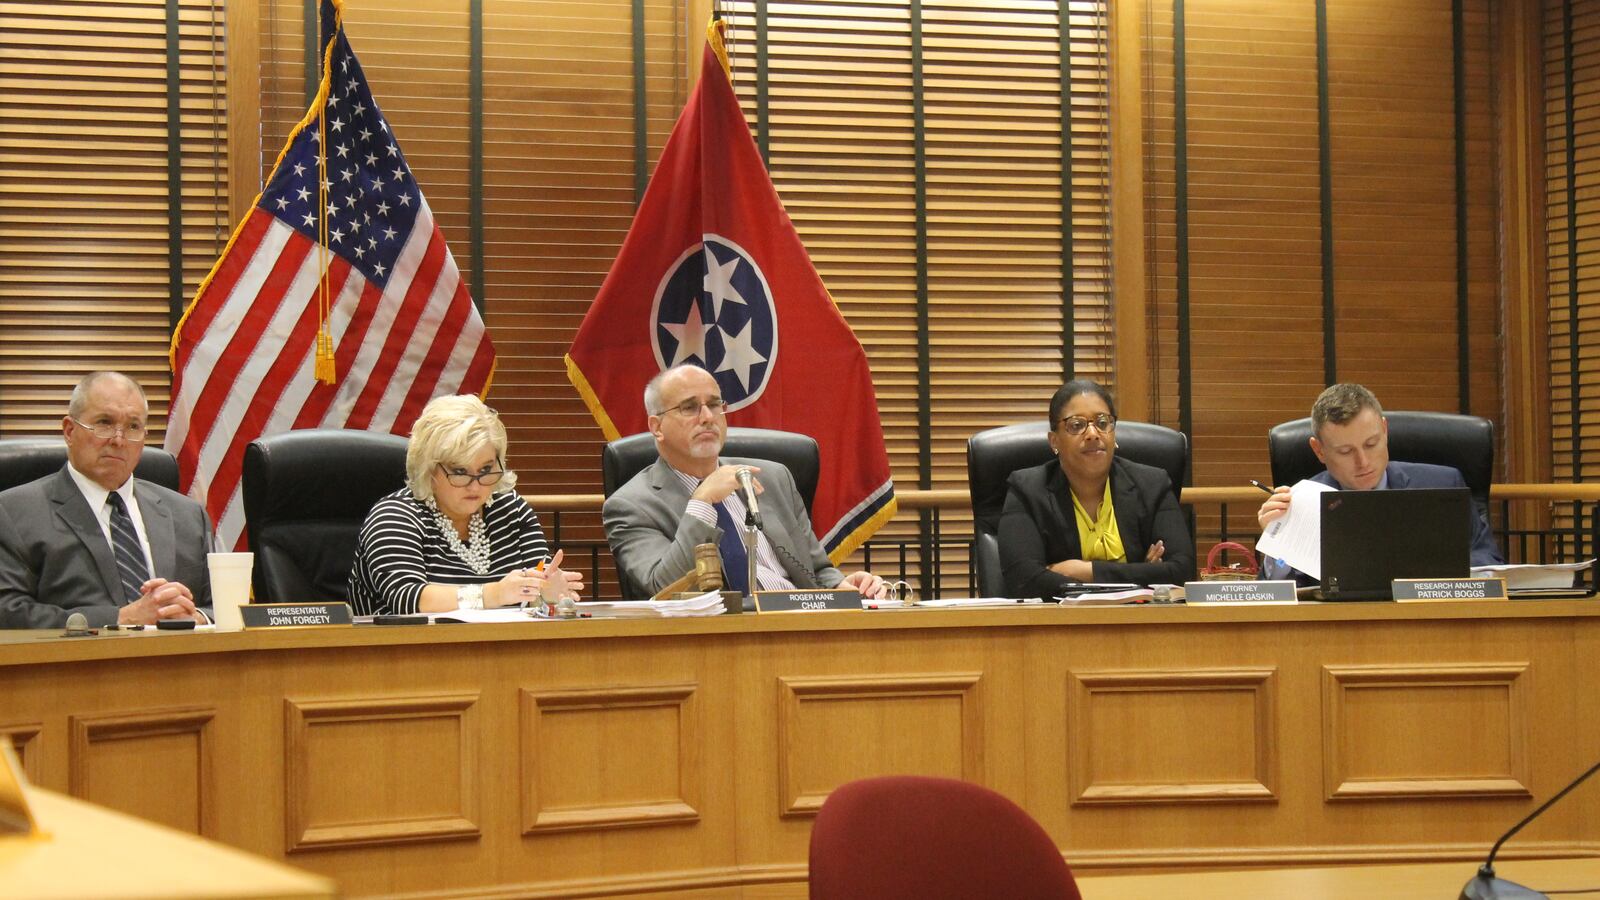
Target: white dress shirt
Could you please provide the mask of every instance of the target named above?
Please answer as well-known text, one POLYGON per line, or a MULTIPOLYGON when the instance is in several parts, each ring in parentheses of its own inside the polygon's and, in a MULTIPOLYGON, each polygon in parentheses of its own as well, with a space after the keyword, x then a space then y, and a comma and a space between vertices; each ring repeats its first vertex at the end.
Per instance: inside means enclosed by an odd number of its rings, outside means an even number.
MULTIPOLYGON (((69 473, 95 515, 108 547, 114 547, 110 522, 111 512, 107 502, 111 492, 107 490, 81 473, 69 463, 67 468, 69 473)), ((130 477, 114 492, 120 495, 128 511, 138 537, 146 565, 146 571, 154 575, 155 569, 153 557, 139 505, 133 489, 134 479, 130 477)))

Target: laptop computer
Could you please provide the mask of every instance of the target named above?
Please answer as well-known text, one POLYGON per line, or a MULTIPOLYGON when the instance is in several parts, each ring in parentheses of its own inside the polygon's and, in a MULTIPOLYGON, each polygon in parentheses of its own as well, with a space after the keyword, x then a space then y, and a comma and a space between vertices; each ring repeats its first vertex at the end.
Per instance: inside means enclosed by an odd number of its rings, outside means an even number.
POLYGON ((1391 581, 1400 578, 1452 578, 1468 576, 1474 512, 1469 489, 1461 488, 1448 489, 1332 491, 1321 494, 1321 600, 1391 600, 1391 581))

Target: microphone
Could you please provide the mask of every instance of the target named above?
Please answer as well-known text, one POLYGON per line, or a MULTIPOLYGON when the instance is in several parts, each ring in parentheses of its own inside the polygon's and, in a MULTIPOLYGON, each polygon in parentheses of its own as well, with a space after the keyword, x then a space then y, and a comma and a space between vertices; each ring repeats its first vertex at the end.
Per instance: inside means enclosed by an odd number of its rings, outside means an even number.
POLYGON ((1598 762, 1512 827, 1496 841, 1486 859, 1474 877, 1463 888, 1457 900, 1530 900, 1534 898, 1546 898, 1544 894, 1495 876, 1493 865, 1493 860, 1504 843, 1574 789, 1600 770, 1600 762, 1598 762))
POLYGON ((74 637, 89 636, 95 633, 89 629, 85 614, 75 612, 68 616, 62 637, 74 637))
POLYGON ((745 525, 762 528, 759 506, 754 485, 754 480, 748 468, 742 466, 736 470, 736 477, 743 492, 747 511, 745 525))

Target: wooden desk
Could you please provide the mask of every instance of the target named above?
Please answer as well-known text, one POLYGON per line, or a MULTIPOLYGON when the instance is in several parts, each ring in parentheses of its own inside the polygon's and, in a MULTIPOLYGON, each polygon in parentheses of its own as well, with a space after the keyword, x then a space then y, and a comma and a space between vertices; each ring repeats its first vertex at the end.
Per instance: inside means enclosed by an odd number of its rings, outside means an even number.
POLYGON ((0 884, 6 897, 15 900, 91 900, 95 898, 159 898, 165 900, 189 898, 335 898, 333 880, 300 872, 280 864, 46 790, 29 788, 28 799, 42 833, 30 836, 0 836, 0 884))
MULTIPOLYGON (((1213 872, 1082 877, 1077 880, 1083 900, 1168 900, 1185 897, 1208 898, 1292 898, 1296 900, 1418 900, 1422 898, 1449 900, 1458 896, 1464 884, 1475 874, 1478 862, 1463 862, 1396 865, 1367 865, 1213 872)), ((1600 887, 1600 860, 1590 858, 1571 860, 1525 860, 1496 865, 1496 874, 1505 879, 1542 892, 1600 887)))
MULTIPOLYGON (((345 893, 426 896, 802 896, 811 817, 831 788, 854 777, 904 772, 966 777, 1014 797, 1052 833, 1077 872, 1479 859, 1497 833, 1584 768, 1600 750, 1600 603, 1571 601, 1467 604, 1342 604, 1247 608, 1121 607, 744 615, 702 620, 551 622, 62 639, 15 633, 0 636, 0 734, 10 734, 35 782, 337 878, 345 893)), ((1507 847, 1506 858, 1595 856, 1600 793, 1586 787, 1507 847)))

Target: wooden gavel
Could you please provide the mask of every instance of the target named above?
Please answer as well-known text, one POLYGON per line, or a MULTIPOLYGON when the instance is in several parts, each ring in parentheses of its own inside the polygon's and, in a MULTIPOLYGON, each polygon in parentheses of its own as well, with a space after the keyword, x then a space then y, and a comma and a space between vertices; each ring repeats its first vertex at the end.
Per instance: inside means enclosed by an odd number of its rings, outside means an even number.
POLYGON ((711 543, 702 543, 695 547, 695 566, 678 579, 667 585, 650 598, 654 601, 666 599, 678 593, 692 591, 703 593, 710 591, 720 591, 723 587, 723 581, 719 545, 711 543))

